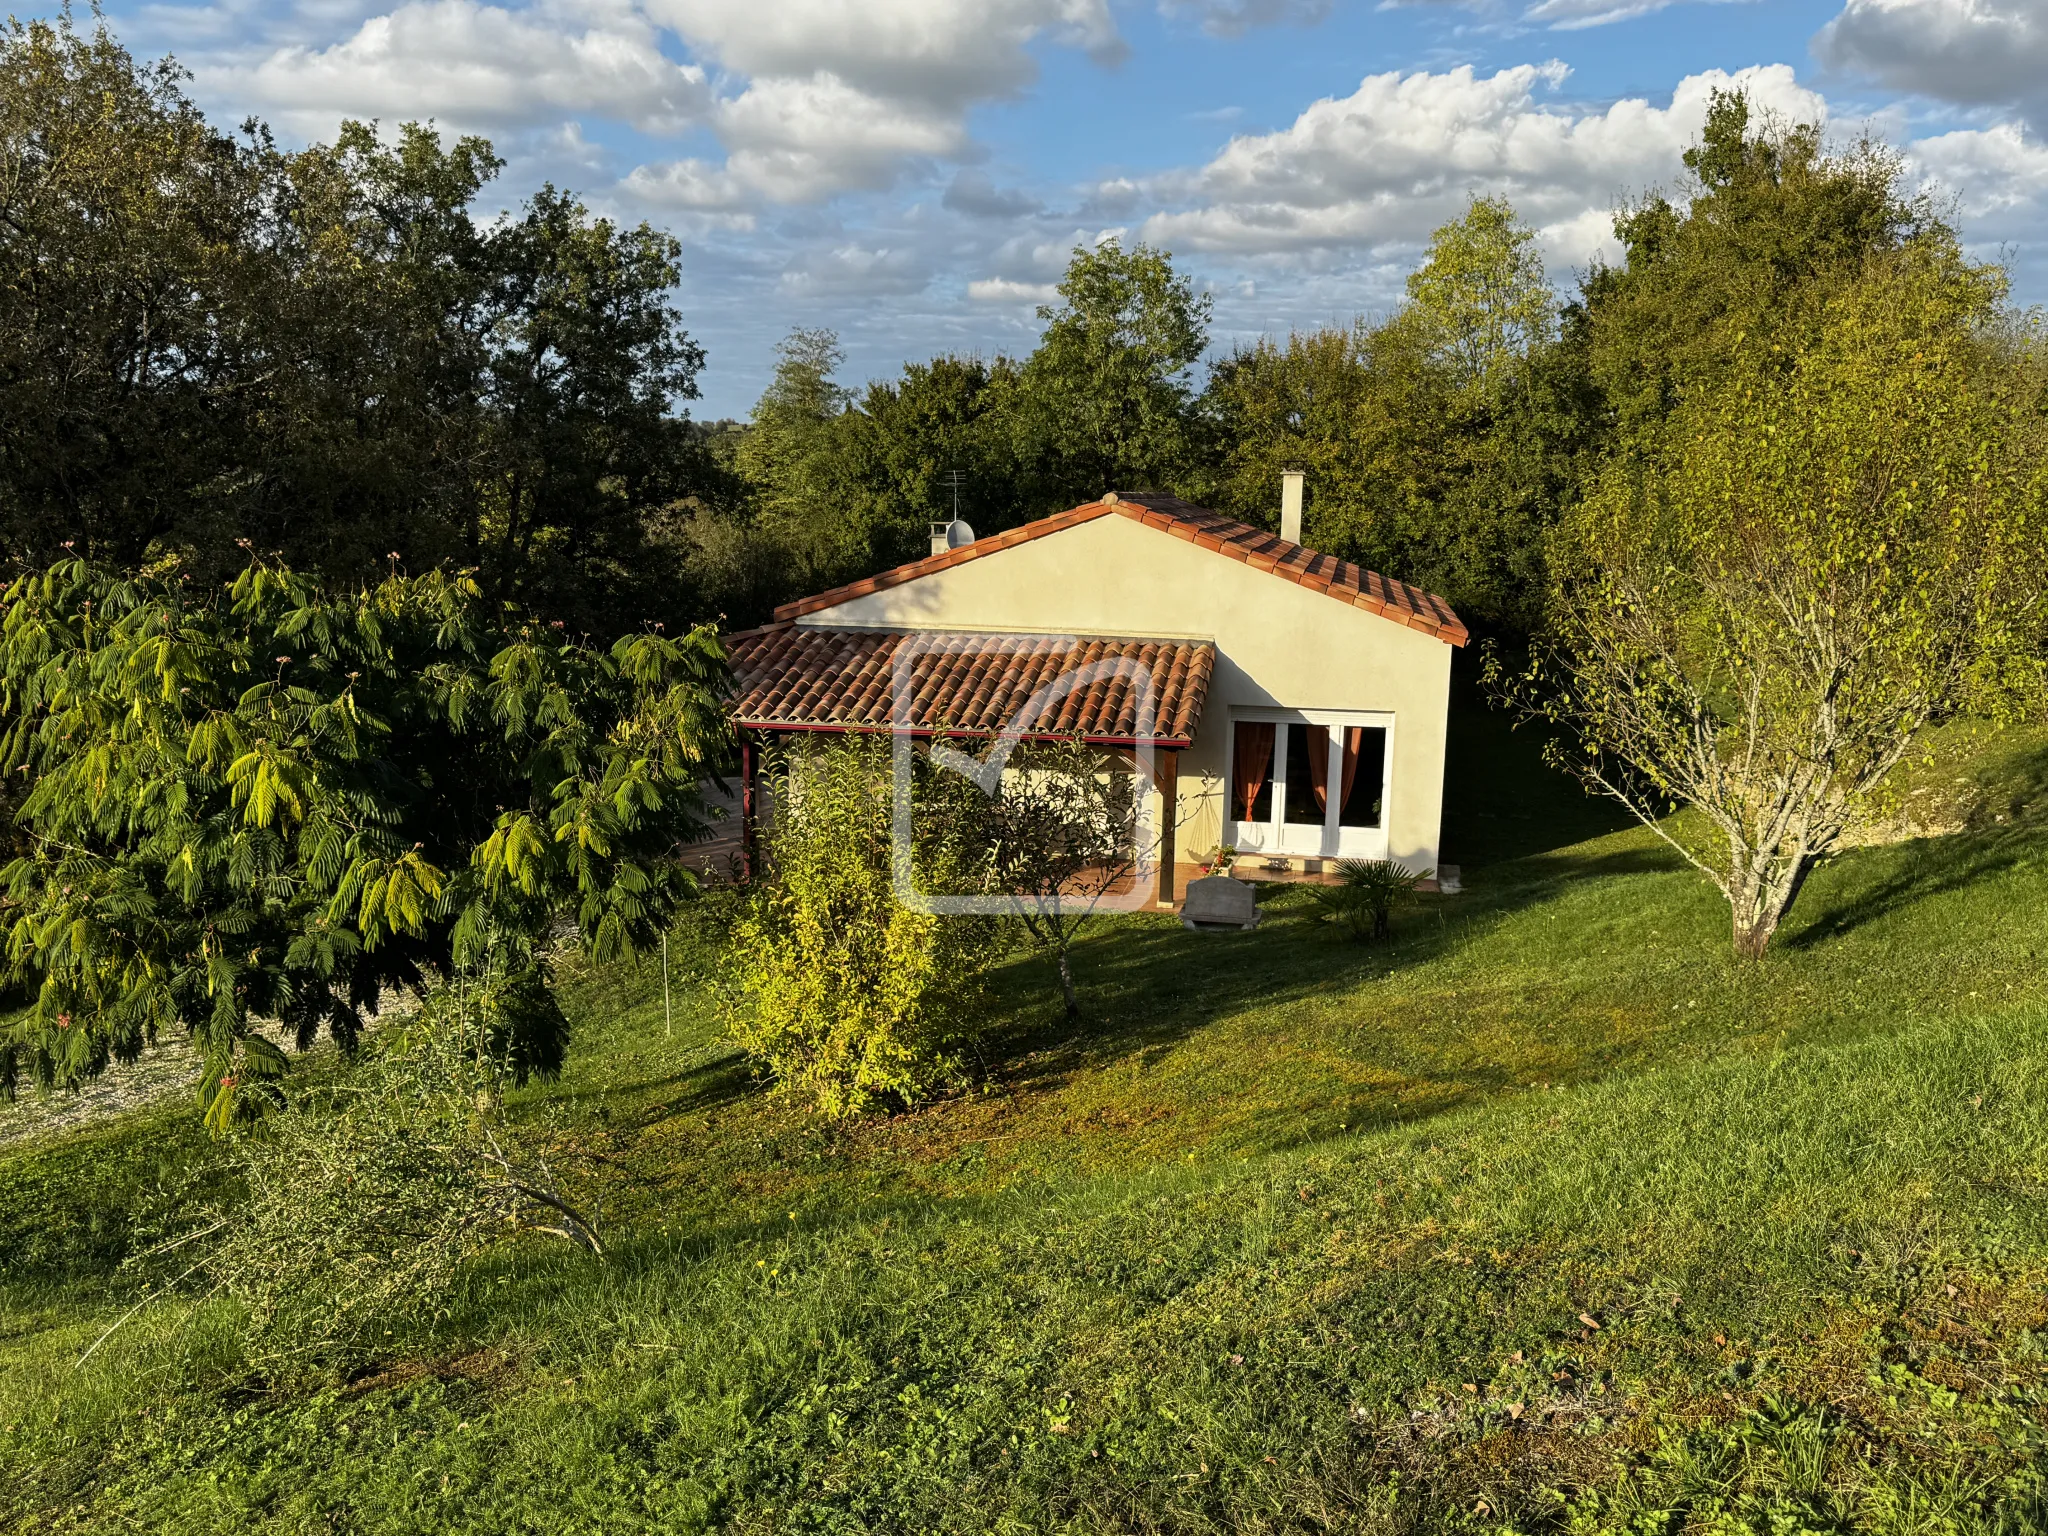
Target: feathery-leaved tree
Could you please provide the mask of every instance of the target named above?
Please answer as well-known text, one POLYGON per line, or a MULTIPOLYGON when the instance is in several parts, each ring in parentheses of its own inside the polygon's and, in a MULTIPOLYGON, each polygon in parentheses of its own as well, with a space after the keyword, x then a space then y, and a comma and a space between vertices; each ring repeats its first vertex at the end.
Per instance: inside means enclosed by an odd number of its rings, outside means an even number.
POLYGON ((257 560, 225 590, 201 591, 172 563, 132 575, 70 559, 9 586, 0 633, 0 752, 29 846, 0 872, 6 971, 35 990, 33 1009, 0 1032, 0 1087, 11 1093, 24 1071, 46 1086, 74 1086, 168 1033, 188 1031, 203 1056, 207 1120, 217 1128, 261 1104, 286 1059, 250 1021, 276 1019, 305 1047, 323 1030, 347 1047, 388 988, 415 988, 489 957, 504 983, 498 1044, 519 1076, 559 1065, 567 1026, 546 988, 544 944, 558 920, 572 919, 595 959, 629 952, 657 937, 692 879, 669 855, 705 828, 697 785, 721 752, 723 660, 714 632, 639 633, 601 651, 486 599, 469 576, 438 571, 332 592, 287 568, 257 560))
POLYGON ((1552 555, 1561 580, 1551 611, 1554 671, 1540 705, 1580 747, 1565 755, 1590 786, 1619 800, 1712 880, 1730 902, 1736 953, 1759 959, 1814 866, 1876 798, 1923 728, 1956 709, 2005 697, 2030 680, 2041 600, 2042 494, 2033 403, 2037 393, 1997 343, 1999 274, 1964 264, 1952 245, 1932 240, 1871 261, 1860 279, 1809 296, 1808 343, 1794 351, 1769 334, 1737 340, 1720 379, 1688 395, 1662 432, 1614 461, 1561 531, 1552 555))

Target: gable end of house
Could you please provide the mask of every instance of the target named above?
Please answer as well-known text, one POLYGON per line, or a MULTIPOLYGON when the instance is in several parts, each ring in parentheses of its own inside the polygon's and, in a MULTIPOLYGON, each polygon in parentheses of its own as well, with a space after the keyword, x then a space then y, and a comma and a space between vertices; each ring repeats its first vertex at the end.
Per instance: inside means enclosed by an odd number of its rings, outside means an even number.
POLYGON ((778 623, 797 620, 1107 516, 1122 516, 1303 587, 1428 634, 1454 647, 1469 641, 1467 628, 1443 598, 1174 497, 1149 494, 1125 496, 1112 492, 1095 501, 778 607, 773 616, 778 623))

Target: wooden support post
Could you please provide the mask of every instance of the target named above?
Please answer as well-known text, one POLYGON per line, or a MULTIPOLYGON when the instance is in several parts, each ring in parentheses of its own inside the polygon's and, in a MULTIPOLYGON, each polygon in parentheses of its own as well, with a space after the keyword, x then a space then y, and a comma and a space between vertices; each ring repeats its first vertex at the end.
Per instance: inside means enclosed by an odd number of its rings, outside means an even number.
POLYGON ((758 748, 752 738, 743 732, 740 741, 741 763, 740 805, 743 879, 750 884, 755 877, 757 865, 758 748))
POLYGON ((1156 780, 1160 799, 1162 819, 1158 897, 1160 906, 1171 907, 1176 899, 1175 861, 1176 857, 1178 751, 1157 748, 1156 780))

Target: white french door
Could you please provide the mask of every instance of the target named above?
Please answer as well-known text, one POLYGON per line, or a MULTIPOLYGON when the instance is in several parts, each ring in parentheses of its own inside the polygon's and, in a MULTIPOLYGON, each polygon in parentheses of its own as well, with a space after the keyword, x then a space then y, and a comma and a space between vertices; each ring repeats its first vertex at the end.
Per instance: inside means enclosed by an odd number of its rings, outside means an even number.
POLYGON ((1272 856, 1383 859, 1388 855, 1387 810, 1390 795, 1392 714, 1359 712, 1242 710, 1233 712, 1224 838, 1242 853, 1272 856))

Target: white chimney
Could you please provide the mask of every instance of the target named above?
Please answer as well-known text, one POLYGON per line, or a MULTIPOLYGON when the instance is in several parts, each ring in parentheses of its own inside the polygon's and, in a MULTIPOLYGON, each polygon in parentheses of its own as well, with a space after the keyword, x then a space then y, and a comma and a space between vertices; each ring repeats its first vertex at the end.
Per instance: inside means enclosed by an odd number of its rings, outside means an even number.
POLYGON ((1298 544, 1302 541, 1302 519, 1305 476, 1300 470, 1289 470, 1282 473, 1282 494, 1280 534, 1283 539, 1298 544))

